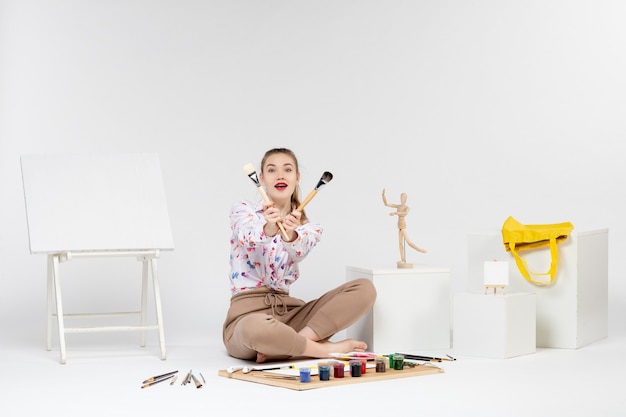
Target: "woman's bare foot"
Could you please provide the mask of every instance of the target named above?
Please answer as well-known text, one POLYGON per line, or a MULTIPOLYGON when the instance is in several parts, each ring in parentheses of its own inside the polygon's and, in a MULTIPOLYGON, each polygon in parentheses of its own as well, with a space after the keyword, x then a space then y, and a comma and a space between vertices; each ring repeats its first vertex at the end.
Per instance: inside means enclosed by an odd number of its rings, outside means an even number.
POLYGON ((317 342, 307 339, 306 347, 303 356, 318 358, 328 358, 334 353, 346 353, 354 351, 363 352, 367 349, 367 345, 365 342, 352 339, 347 339, 336 342, 317 342))
MULTIPOLYGON (((301 356, 313 358, 330 358, 332 353, 337 353, 362 352, 366 351, 367 347, 367 343, 352 339, 346 339, 336 342, 332 342, 328 341, 320 342, 319 337, 310 327, 306 326, 298 332, 298 333, 306 338, 306 343, 305 350, 301 356)), ((256 363, 262 363, 277 360, 286 360, 289 356, 270 357, 257 351, 256 363)))

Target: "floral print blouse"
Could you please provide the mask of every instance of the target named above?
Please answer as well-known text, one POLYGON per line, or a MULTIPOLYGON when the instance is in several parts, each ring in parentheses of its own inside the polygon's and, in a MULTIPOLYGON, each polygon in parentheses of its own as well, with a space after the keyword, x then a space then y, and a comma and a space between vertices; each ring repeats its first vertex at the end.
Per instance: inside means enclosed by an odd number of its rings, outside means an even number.
POLYGON ((280 232, 271 237, 266 235, 262 230, 266 222, 262 213, 263 207, 261 202, 254 203, 244 200, 233 204, 230 213, 230 225, 232 230, 230 264, 231 294, 235 295, 247 290, 263 287, 282 292, 289 293, 290 285, 299 278, 299 264, 310 252, 320 240, 323 229, 319 224, 307 223, 300 226, 296 229, 298 236, 293 242, 283 242, 280 232))

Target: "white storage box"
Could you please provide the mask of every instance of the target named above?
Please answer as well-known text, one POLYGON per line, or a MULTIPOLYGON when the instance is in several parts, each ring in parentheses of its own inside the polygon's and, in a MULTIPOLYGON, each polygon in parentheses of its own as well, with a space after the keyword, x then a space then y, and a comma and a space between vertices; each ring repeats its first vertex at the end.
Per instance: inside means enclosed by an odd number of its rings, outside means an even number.
POLYGON ((495 294, 458 293, 454 295, 453 312, 453 350, 456 355, 474 356, 496 358, 508 358, 536 352, 536 295, 531 293, 495 294))
POLYGON ((449 279, 449 269, 416 265, 412 268, 388 268, 370 269, 347 266, 346 271, 346 279, 367 278, 372 281, 377 290, 377 299, 371 312, 347 329, 348 337, 368 342, 368 350, 383 354, 406 351, 445 349, 450 348, 451 309, 449 279))
MULTIPOLYGON (((537 294, 537 310, 536 341, 538 347, 563 348, 579 348, 608 336, 608 228, 588 231, 573 231, 569 237, 557 246, 559 256, 555 284, 548 286, 538 286, 527 281, 519 271, 512 254, 505 251, 500 230, 468 234, 468 292, 483 292, 483 269, 485 261, 498 260, 505 260, 509 262, 510 276, 507 292, 529 292, 537 294)), ((540 249, 520 252, 528 264, 530 270, 537 272, 547 272, 550 264, 550 249, 540 249)))

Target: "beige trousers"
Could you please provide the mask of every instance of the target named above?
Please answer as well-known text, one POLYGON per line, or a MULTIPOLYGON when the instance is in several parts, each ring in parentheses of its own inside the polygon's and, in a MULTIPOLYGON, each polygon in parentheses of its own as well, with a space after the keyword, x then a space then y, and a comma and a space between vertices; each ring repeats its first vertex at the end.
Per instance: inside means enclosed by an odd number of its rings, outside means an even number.
POLYGON ((240 293, 232 297, 223 328, 223 341, 228 353, 234 357, 247 360, 256 360, 257 352, 272 358, 284 358, 301 356, 305 350, 306 338, 297 333, 308 325, 318 336, 321 341, 326 341, 339 331, 343 330, 355 322, 372 308, 376 298, 376 290, 369 279, 359 278, 348 282, 324 294, 317 299, 307 302, 290 296, 289 294, 270 290, 265 287, 240 293))

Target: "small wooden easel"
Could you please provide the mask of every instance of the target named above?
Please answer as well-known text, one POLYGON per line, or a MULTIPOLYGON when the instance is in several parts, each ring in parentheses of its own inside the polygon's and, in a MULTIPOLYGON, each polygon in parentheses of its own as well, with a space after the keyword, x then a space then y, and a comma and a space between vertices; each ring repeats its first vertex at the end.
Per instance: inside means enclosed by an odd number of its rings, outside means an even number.
POLYGON ((508 285, 509 279, 509 269, 508 262, 495 260, 493 261, 484 261, 484 294, 487 294, 492 288, 494 296, 495 294, 496 296, 498 288, 501 290, 502 295, 506 295, 506 285, 508 285))
POLYGON ((485 291, 484 294, 487 294, 491 288, 492 290, 493 288, 493 294, 496 295, 497 293, 497 289, 500 288, 501 290, 501 294, 505 295, 506 293, 506 286, 504 285, 485 285, 484 287, 485 291))

